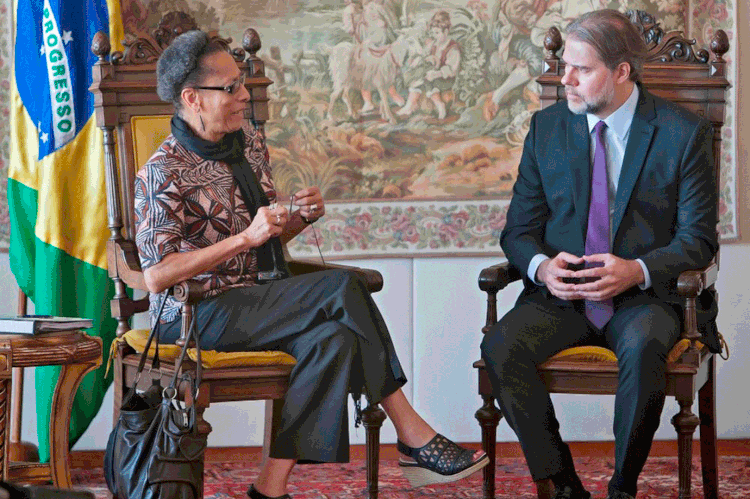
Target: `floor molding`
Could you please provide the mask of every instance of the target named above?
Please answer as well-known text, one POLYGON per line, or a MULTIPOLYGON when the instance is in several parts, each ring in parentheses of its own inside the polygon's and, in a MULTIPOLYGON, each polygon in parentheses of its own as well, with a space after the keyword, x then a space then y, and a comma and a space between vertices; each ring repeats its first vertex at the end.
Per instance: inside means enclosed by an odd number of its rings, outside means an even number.
MULTIPOLYGON (((206 450, 206 460, 212 462, 223 462, 242 461, 259 458, 262 451, 262 447, 211 447, 206 450)), ((601 457, 614 456, 614 441, 594 441, 592 442, 568 442, 574 457, 601 457)), ((71 451, 71 468, 90 468, 102 466, 104 450, 91 450, 89 451, 71 451)), ((750 439, 723 440, 718 441, 718 451, 720 456, 750 456, 750 439)), ((677 457, 677 442, 673 440, 667 441, 654 441, 650 455, 661 457, 677 457)), ((523 457, 520 446, 517 442, 498 442, 496 449, 498 459, 523 457)), ((380 458, 386 460, 396 460, 399 455, 395 444, 380 444, 380 458)), ((351 459, 365 459, 365 445, 352 445, 350 451, 351 459)), ((699 441, 693 440, 693 456, 700 456, 699 441)), ((462 445, 471 448, 480 449, 481 445, 477 443, 467 443, 462 445)))

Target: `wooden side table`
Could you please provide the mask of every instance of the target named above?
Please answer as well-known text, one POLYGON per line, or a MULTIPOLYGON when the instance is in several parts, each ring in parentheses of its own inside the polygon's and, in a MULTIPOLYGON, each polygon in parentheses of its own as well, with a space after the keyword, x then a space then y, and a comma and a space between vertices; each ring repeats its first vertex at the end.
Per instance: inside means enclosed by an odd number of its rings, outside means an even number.
POLYGON ((71 488, 69 450, 70 418, 74 396, 85 374, 100 366, 102 362, 102 339, 90 336, 78 330, 67 332, 32 336, 13 334, 0 334, 0 461, 3 480, 22 483, 45 483, 51 480, 54 486, 60 488, 71 488), (61 371, 53 396, 49 429, 50 463, 10 462, 8 456, 9 428, 9 413, 13 367, 52 366, 61 365, 61 371))

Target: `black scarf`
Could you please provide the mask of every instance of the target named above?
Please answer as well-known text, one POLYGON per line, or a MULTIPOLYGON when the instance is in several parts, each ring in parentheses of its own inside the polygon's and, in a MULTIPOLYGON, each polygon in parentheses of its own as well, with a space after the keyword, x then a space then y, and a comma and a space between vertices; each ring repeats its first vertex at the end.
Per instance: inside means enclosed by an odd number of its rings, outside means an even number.
MULTIPOLYGON (((207 160, 224 162, 230 166, 247 208, 254 219, 260 206, 269 206, 269 200, 244 153, 245 146, 244 133, 241 129, 235 132, 226 134, 220 141, 216 142, 207 141, 196 135, 185 121, 177 115, 173 115, 171 122, 171 133, 185 148, 207 160)), ((273 237, 259 247, 255 248, 259 272, 270 271, 275 269, 281 272, 280 278, 286 277, 290 275, 283 253, 281 243, 278 237, 273 237)))

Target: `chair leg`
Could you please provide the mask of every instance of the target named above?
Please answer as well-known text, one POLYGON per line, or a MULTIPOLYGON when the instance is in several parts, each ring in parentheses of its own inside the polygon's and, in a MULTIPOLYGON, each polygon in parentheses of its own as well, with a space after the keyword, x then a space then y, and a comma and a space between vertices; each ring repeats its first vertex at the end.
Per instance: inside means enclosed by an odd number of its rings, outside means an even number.
POLYGON ((484 403, 481 408, 476 411, 475 416, 481 426, 482 432, 482 447, 489 459, 489 463, 483 470, 483 499, 494 499, 495 495, 495 474, 496 452, 496 435, 497 427, 502 416, 501 412, 495 405, 493 395, 482 395, 484 403))
MULTIPOLYGON (((202 417, 206 408, 200 405, 196 407, 196 423, 199 434, 205 434, 207 439, 212 430, 212 426, 202 417)), ((205 452, 201 459, 201 474, 200 472, 201 480, 199 489, 199 496, 195 499, 203 499, 204 492, 205 460, 205 452)))
POLYGON ((123 353, 123 349, 122 345, 118 345, 117 355, 113 362, 113 374, 114 396, 113 419, 113 425, 116 425, 119 418, 120 409, 122 404, 123 397, 125 394, 125 388, 124 386, 125 382, 123 365, 121 361, 123 353))
POLYGON ((717 443, 715 393, 716 386, 715 373, 715 356, 711 356, 708 366, 708 380, 699 391, 699 408, 702 470, 704 495, 705 499, 718 499, 718 460, 717 443))
POLYGON ((9 342, 0 346, 0 479, 4 482, 8 481, 8 473, 9 469, 7 441, 8 442, 7 410, 12 400, 12 350, 9 342))
POLYGON ((74 396, 81 382, 86 374, 100 366, 102 362, 98 361, 86 362, 64 365, 61 369, 52 400, 49 435, 50 457, 50 471, 54 487, 68 489, 72 488, 70 473, 69 439, 71 415, 74 396), (57 422, 67 422, 61 425, 57 422))
POLYGON ((380 430, 386 418, 385 412, 377 405, 370 405, 362 411, 362 421, 366 429, 366 447, 367 461, 366 465, 367 471, 367 486, 369 499, 377 499, 378 495, 379 452, 379 440, 380 430))
MULTIPOLYGON (((203 417, 205 411, 210 404, 209 394, 211 389, 204 384, 200 384, 198 398, 193 399, 189 391, 186 395, 185 400, 186 406, 194 405, 196 409, 196 420, 195 422, 198 434, 203 435, 207 439, 212 430, 212 426, 203 417)), ((205 452, 201 457, 201 470, 200 474, 201 480, 199 490, 199 496, 195 499, 203 499, 204 487, 205 452)))
POLYGON ((690 499, 691 495, 691 475, 692 453, 692 439, 696 428, 700 422, 698 418, 691 410, 693 399, 688 400, 678 400, 680 407, 680 411, 672 418, 672 422, 678 434, 678 449, 679 499, 690 499))

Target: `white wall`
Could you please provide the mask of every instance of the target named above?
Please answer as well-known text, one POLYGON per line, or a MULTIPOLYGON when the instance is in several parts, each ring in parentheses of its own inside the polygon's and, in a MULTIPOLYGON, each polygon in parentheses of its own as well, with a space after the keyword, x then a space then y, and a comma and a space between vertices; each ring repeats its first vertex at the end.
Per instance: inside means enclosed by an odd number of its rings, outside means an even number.
MULTIPOLYGON (((397 351, 410 381, 405 390, 407 396, 423 416, 438 430, 459 441, 478 442, 482 437, 473 413, 482 405, 476 389, 476 371, 470 366, 478 357, 485 311, 485 298, 476 285, 480 269, 497 262, 488 258, 424 258, 405 259, 357 260, 351 264, 378 269, 384 275, 385 289, 375 296, 394 339, 397 351)), ((750 281, 750 266, 745 265, 750 255, 750 244, 723 246, 719 284, 720 304, 719 325, 731 348, 732 358, 718 363, 718 430, 720 438, 750 438, 750 398, 746 397, 746 380, 750 378, 750 366, 745 360, 750 357, 750 292, 745 284, 750 281)), ((564 438, 571 440, 612 440, 613 398, 608 396, 556 396, 555 403, 564 438)), ((204 415, 214 428, 209 440, 210 446, 243 446, 260 445, 262 441, 262 402, 212 405, 204 415)), ((112 390, 110 390, 101 411, 74 449, 104 449, 111 426, 112 390)), ((17 287, 8 267, 8 254, 0 254, 0 313, 11 314, 15 312, 17 287)), ((27 370, 24 401, 23 440, 36 442, 36 427, 33 370, 27 370)), ((668 399, 657 439, 675 439, 675 432, 668 419, 679 409, 673 399, 668 399)), ((501 313, 510 307, 519 287, 500 296, 501 313)), ((502 421, 498 433, 498 441, 515 441, 515 436, 502 421)), ((393 426, 386 422, 382 442, 395 443, 393 426)), ((351 429, 352 443, 364 443, 364 431, 351 429)))

